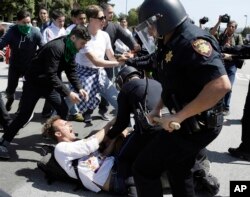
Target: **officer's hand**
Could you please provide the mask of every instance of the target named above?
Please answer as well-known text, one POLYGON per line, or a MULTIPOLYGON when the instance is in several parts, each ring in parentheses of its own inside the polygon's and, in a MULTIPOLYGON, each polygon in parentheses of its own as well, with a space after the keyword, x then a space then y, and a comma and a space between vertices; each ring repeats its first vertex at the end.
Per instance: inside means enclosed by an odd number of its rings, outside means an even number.
POLYGON ((89 100, 89 96, 87 92, 83 89, 80 89, 79 92, 79 94, 83 97, 85 101, 88 101, 89 100))
POLYGON ((69 96, 71 101, 71 102, 75 104, 75 103, 79 103, 81 100, 78 94, 76 93, 71 91, 69 96))
POLYGON ((173 115, 168 115, 166 116, 165 116, 161 118, 159 118, 155 117, 154 120, 156 123, 157 121, 159 125, 160 124, 163 129, 167 131, 172 132, 175 130, 181 129, 180 128, 180 120, 179 120, 173 115))
POLYGON ((147 114, 147 118, 149 123, 153 125, 157 125, 159 123, 155 121, 154 122, 154 117, 159 117, 157 118, 161 117, 161 110, 158 110, 154 109, 149 113, 147 114))

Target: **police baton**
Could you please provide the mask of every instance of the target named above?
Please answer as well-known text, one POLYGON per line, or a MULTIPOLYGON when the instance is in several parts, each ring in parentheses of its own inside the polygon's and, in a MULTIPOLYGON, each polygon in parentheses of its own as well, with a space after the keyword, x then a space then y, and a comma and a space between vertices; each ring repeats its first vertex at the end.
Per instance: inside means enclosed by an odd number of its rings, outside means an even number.
MULTIPOLYGON (((172 122, 174 121, 170 122, 170 126, 169 124, 170 128, 171 128, 175 130, 179 130, 181 127, 179 123, 177 122, 172 122)), ((162 119, 158 117, 154 117, 153 120, 161 125, 162 123, 163 125, 163 119, 162 119)))

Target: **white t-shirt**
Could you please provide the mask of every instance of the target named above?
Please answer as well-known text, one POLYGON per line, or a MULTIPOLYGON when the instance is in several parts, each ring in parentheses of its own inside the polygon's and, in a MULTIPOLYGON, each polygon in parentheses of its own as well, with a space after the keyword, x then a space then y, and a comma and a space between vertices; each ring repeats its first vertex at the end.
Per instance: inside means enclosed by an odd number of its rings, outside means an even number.
POLYGON ((43 33, 43 39, 44 43, 46 43, 52 40, 61 36, 62 36, 66 35, 66 31, 64 27, 60 28, 58 28, 52 21, 51 25, 46 28, 43 33))
POLYGON ((72 24, 66 28, 66 33, 69 34, 70 34, 72 30, 76 25, 77 24, 72 24))
POLYGON ((84 48, 81 49, 76 55, 76 59, 75 59, 77 64, 82 65, 88 67, 95 68, 99 68, 93 64, 86 56, 85 54, 88 53, 94 53, 95 56, 99 59, 104 59, 107 48, 108 49, 112 50, 111 42, 110 39, 109 35, 105 32, 101 30, 98 30, 96 35, 95 36, 91 35, 91 40, 87 42, 87 43, 84 48))
POLYGON ((91 191, 98 192, 102 190, 96 185, 102 186, 104 185, 114 164, 114 157, 102 157, 98 151, 99 145, 98 141, 95 136, 89 137, 91 138, 76 141, 74 142, 61 142, 56 145, 54 154, 56 159, 59 164, 66 172, 70 177, 77 179, 74 169, 72 165, 72 160, 79 158, 78 163, 78 173, 83 185, 91 191))

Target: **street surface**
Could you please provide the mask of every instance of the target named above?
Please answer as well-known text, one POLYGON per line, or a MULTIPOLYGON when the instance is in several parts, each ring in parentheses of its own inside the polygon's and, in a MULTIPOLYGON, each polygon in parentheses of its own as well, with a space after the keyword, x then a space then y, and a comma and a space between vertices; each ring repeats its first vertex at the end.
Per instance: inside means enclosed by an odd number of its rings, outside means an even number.
MULTIPOLYGON (((41 118, 41 111, 44 103, 44 99, 40 99, 34 111, 34 117, 28 125, 20 131, 13 141, 9 149, 12 158, 8 161, 0 161, 0 197, 59 197, 72 197, 76 196, 89 197, 109 197, 113 196, 103 192, 98 194, 81 190, 73 191, 75 185, 59 182, 58 181, 49 186, 44 178, 44 174, 37 167, 37 161, 41 159, 40 148, 43 144, 50 143, 50 141, 45 139, 41 136, 41 130, 44 119, 41 118)), ((211 173, 219 179, 221 185, 220 190, 217 196, 225 197, 229 196, 229 184, 231 180, 250 180, 250 162, 244 161, 230 156, 227 152, 229 147, 236 147, 240 144, 241 132, 241 126, 240 119, 241 119, 250 76, 250 60, 246 62, 242 69, 238 70, 235 83, 233 87, 233 93, 231 103, 231 114, 227 116, 221 134, 208 147, 208 156, 211 163, 211 173)), ((95 111, 93 125, 88 126, 83 123, 73 122, 73 126, 78 133, 80 138, 86 136, 93 130, 100 129, 106 122, 102 121, 95 111)), ((0 91, 4 91, 6 87, 7 81, 8 66, 4 63, 0 63, 0 91)), ((19 101, 19 97, 14 103, 10 113, 11 114, 15 113, 19 101)), ((22 84, 21 78, 16 94, 20 97, 22 84)), ((164 194, 165 197, 172 196, 169 194, 164 194)), ((206 196, 198 194, 198 197, 206 197, 206 196)))

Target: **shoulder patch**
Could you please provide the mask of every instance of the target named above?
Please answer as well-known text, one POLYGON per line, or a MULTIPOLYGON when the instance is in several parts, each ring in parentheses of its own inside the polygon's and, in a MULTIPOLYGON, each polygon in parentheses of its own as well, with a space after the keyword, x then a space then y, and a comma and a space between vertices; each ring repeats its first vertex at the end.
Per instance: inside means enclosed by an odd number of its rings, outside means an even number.
POLYGON ((209 57, 210 57, 210 56, 212 52, 212 48, 211 44, 207 41, 202 39, 199 39, 195 40, 192 44, 193 49, 198 53, 204 56, 209 57))

